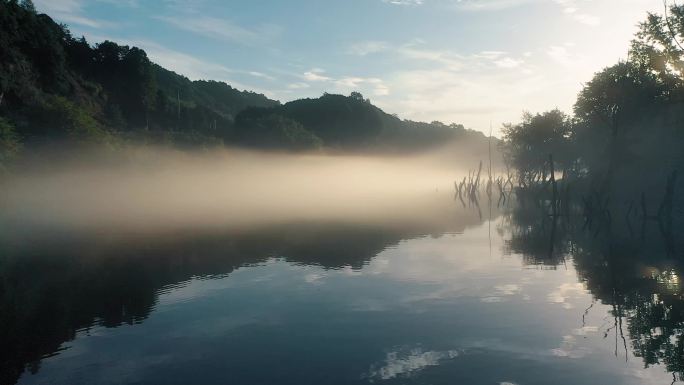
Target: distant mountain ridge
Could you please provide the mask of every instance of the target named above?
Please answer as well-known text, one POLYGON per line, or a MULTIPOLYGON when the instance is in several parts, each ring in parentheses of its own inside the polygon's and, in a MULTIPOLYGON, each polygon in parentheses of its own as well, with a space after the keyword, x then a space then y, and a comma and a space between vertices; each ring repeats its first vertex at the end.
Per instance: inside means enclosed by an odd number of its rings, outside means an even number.
POLYGON ((57 23, 47 15, 37 13, 30 1, 0 0, 0 162, 16 153, 23 146, 60 141, 116 143, 129 140, 185 146, 234 145, 268 149, 304 150, 322 147, 348 151, 361 150, 418 151, 461 138, 487 141, 482 133, 465 129, 462 125, 452 124, 411 122, 386 113, 356 92, 348 96, 325 94, 319 98, 298 100, 282 104, 261 94, 238 90, 223 82, 204 80, 193 81, 151 62, 143 50, 106 41, 91 46, 84 38, 74 38, 66 27, 57 23))

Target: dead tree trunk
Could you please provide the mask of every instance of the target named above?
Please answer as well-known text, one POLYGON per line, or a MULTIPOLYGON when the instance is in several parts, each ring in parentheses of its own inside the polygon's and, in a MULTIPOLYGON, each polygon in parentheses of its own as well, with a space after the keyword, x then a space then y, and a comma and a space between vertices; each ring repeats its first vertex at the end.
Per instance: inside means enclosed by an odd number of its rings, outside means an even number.
POLYGON ((549 153, 550 175, 550 181, 552 188, 552 214, 554 218, 558 216, 558 192, 557 185, 555 177, 555 171, 554 166, 553 155, 549 153))

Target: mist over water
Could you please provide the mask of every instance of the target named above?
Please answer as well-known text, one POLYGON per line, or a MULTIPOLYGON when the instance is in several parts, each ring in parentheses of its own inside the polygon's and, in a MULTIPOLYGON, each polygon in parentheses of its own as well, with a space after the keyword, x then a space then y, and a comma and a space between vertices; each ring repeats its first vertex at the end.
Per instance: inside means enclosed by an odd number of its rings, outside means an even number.
POLYGON ((325 221, 371 223, 416 222, 439 213, 448 205, 453 206, 453 181, 460 178, 468 167, 452 164, 441 154, 425 154, 410 156, 393 156, 262 153, 235 149, 198 153, 179 152, 166 149, 134 148, 119 160, 104 162, 82 156, 80 161, 52 164, 50 169, 18 173, 5 179, 2 184, 1 210, 0 219, 16 229, 56 229, 82 231, 109 230, 137 232, 151 232, 185 228, 224 227, 252 227, 296 221, 325 221))
MULTIPOLYGON (((602 233, 586 233, 568 220, 554 223, 535 206, 523 207, 516 196, 501 204, 481 191, 478 200, 461 201, 454 193, 454 183, 477 168, 480 158, 456 163, 446 149, 412 156, 268 153, 239 150, 188 152, 134 146, 110 155, 73 154, 47 166, 28 165, 1 183, 0 232, 0 321, 7 325, 0 354, 0 382, 24 384, 59 383, 189 383, 262 382, 366 384, 371 383, 538 383, 540 371, 569 374, 559 377, 558 384, 663 383, 671 376, 659 365, 645 368, 638 351, 627 342, 631 332, 638 339, 630 314, 615 308, 616 293, 605 280, 615 277, 600 255, 606 249, 602 233), (617 356, 612 337, 623 342, 617 356)), ((617 273, 631 280, 634 263, 621 255, 617 260, 631 268, 617 273)), ((650 271, 667 271, 654 261, 650 271)), ((485 160, 481 180, 488 178, 485 160)), ((657 249, 645 243, 648 253, 657 249)))

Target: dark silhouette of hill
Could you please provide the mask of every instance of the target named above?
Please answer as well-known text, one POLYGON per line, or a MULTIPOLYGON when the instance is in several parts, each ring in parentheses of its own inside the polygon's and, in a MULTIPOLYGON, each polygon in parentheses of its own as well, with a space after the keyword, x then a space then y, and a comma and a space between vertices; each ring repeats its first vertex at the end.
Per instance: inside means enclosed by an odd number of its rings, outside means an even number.
MULTIPOLYGON (((270 130, 282 128, 280 132, 294 131, 295 127, 308 136, 291 142, 292 147, 309 147, 322 144, 341 149, 371 149, 389 151, 412 151, 434 147, 458 139, 474 139, 486 144, 486 138, 482 133, 465 129, 462 125, 456 124, 446 125, 440 122, 425 123, 402 120, 381 110, 356 91, 349 96, 327 94, 315 99, 302 99, 271 107, 251 107, 244 110, 237 115, 235 123, 236 128, 234 141, 249 146, 262 146, 270 130)), ((283 145, 281 140, 273 145, 283 145)))

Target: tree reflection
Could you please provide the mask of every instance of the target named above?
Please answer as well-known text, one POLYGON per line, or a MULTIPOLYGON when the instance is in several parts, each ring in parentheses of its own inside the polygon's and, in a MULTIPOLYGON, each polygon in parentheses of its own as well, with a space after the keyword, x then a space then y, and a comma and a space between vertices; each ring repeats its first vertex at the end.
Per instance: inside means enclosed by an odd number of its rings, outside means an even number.
POLYGON ((290 223, 257 229, 217 230, 200 234, 183 233, 152 237, 145 236, 120 239, 110 234, 84 238, 64 237, 35 243, 33 239, 22 242, 21 238, 5 233, 0 236, 0 354, 0 384, 14 384, 25 370, 35 373, 40 369, 40 360, 64 350, 64 342, 71 341, 80 333, 88 333, 93 326, 113 327, 144 322, 154 310, 160 293, 174 288, 195 277, 224 277, 240 267, 262 263, 274 257, 296 264, 314 265, 326 269, 350 268, 359 270, 382 250, 403 240, 425 235, 449 232, 462 232, 466 227, 483 223, 477 213, 471 211, 454 218, 449 211, 442 217, 429 221, 416 217, 415 223, 374 224, 306 223, 290 223))
POLYGON ((560 219, 554 227, 553 219, 528 206, 510 208, 507 218, 511 234, 510 239, 506 244, 507 252, 521 254, 526 264, 544 266, 554 268, 566 262, 566 258, 574 263, 579 279, 599 302, 612 307, 611 314, 615 323, 605 331, 604 337, 615 335, 615 354, 631 349, 634 355, 642 358, 645 366, 662 365, 673 374, 675 380, 684 380, 684 296, 680 282, 684 269, 682 261, 682 240, 671 234, 682 234, 682 229, 670 228, 666 234, 657 223, 644 222, 641 236, 635 236, 629 213, 613 213, 613 218, 628 218, 586 225, 581 216, 567 220, 560 219))

